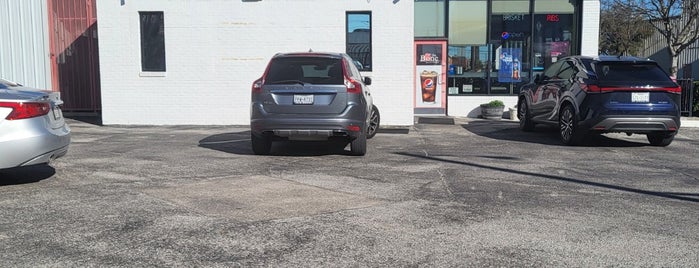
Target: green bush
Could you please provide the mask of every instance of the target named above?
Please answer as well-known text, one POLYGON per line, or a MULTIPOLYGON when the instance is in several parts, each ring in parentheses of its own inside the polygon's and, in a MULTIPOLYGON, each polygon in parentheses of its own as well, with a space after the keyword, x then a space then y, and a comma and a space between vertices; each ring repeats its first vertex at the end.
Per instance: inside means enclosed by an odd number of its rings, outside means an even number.
POLYGON ((500 100, 493 100, 488 103, 484 104, 485 106, 490 107, 503 107, 505 106, 503 102, 500 100))

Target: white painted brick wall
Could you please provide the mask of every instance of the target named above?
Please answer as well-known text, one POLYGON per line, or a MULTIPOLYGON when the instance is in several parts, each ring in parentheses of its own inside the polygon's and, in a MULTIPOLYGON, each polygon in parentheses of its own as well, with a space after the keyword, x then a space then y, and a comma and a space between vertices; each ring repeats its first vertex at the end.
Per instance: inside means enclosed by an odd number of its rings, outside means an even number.
POLYGON ((245 2, 238 0, 147 0, 118 0, 97 0, 97 9, 99 35, 103 124, 137 124, 158 125, 191 124, 199 125, 214 124, 248 125, 249 121, 250 88, 252 81, 260 77, 269 59, 277 52, 302 51, 345 51, 345 11, 372 11, 373 71, 364 74, 373 78, 372 92, 381 112, 383 125, 413 125, 412 101, 413 83, 413 1, 361 0, 328 1, 324 0, 264 0, 257 2, 245 2), (140 70, 140 48, 139 11, 164 11, 167 72, 164 77, 143 77, 140 70))
POLYGON ((581 37, 582 42, 581 47, 581 55, 588 56, 597 56, 599 52, 600 7, 600 0, 583 0, 582 36, 581 37))
POLYGON ((511 95, 513 96, 448 96, 448 115, 451 116, 463 117, 478 118, 481 114, 480 105, 495 100, 501 100, 505 105, 505 111, 507 112, 509 108, 514 108, 517 104, 517 96, 511 95))

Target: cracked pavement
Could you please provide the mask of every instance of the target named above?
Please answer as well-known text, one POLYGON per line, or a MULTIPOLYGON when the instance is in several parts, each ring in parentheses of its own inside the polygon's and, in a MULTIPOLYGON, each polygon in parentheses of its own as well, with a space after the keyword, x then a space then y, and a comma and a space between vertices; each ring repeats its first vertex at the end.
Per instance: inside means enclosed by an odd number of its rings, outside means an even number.
POLYGON ((519 131, 515 122, 458 119, 454 125, 418 124, 408 129, 385 129, 369 142, 366 157, 352 157, 342 144, 319 144, 307 142, 275 144, 271 156, 254 156, 250 148, 249 132, 245 126, 98 126, 69 119, 74 138, 68 155, 47 166, 0 171, 0 267, 70 266, 128 267, 133 266, 195 266, 218 267, 257 266, 311 267, 382 266, 470 267, 651 266, 695 267, 699 265, 699 128, 683 128, 671 146, 663 148, 649 146, 644 136, 613 134, 592 138, 584 146, 568 147, 559 144, 555 130, 539 126, 533 134, 519 131))

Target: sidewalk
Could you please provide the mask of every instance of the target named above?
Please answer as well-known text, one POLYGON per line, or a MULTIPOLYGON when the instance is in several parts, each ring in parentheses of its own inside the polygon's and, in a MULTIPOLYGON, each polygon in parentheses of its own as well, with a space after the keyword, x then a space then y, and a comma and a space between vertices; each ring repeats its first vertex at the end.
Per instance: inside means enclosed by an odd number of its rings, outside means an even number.
POLYGON ((699 127, 699 117, 681 117, 681 128, 686 127, 699 127))
MULTIPOLYGON (((453 120, 451 124, 456 123, 466 123, 470 120, 484 120, 479 118, 457 117, 430 117, 416 116, 416 117, 420 118, 416 119, 416 123, 422 123, 419 121, 423 121, 425 119, 431 120, 438 119, 444 120, 447 119, 451 119, 453 120), (423 119, 423 120, 419 120, 419 119, 423 119)), ((681 128, 690 127, 695 128, 699 128, 699 117, 681 117, 681 128)), ((518 121, 516 120, 511 120, 504 118, 501 120, 510 121, 518 121)))

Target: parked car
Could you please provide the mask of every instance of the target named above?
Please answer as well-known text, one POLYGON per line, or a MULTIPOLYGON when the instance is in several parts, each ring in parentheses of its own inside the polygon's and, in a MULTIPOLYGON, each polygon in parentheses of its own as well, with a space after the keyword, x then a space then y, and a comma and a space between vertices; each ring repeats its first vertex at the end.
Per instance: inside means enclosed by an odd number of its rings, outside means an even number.
POLYGON ((681 89, 655 61, 631 57, 605 56, 594 57, 573 56, 564 58, 553 64, 540 75, 536 75, 534 82, 523 86, 520 92, 518 104, 518 114, 520 121, 520 128, 525 131, 531 131, 536 124, 558 125, 561 141, 568 145, 578 144, 588 135, 615 132, 631 134, 645 134, 651 145, 658 146, 668 146, 680 128, 680 118, 679 105, 681 89))
POLYGON ((379 110, 373 103, 371 92, 367 86, 371 84, 371 79, 360 74, 352 58, 342 53, 331 53, 310 52, 306 53, 285 53, 275 55, 270 61, 262 77, 252 84, 251 119, 250 123, 252 147, 254 154, 269 154, 272 142, 289 140, 324 141, 331 139, 339 139, 349 142, 352 155, 365 155, 367 149, 366 140, 373 137, 379 128, 380 119, 379 110))
POLYGON ((50 161, 63 156, 67 153, 71 138, 70 129, 64 119, 60 107, 62 103, 58 92, 47 91, 24 87, 16 83, 0 79, 0 169, 3 169, 49 163, 50 161))

